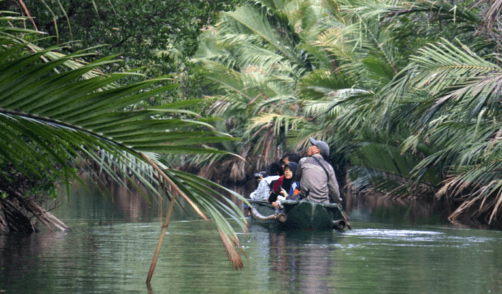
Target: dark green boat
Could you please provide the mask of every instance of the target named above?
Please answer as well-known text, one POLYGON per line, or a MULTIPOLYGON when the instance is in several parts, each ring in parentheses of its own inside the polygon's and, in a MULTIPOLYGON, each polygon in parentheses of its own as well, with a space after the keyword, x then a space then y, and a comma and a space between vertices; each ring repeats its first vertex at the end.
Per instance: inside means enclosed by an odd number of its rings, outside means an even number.
POLYGON ((335 229, 343 231, 348 225, 346 216, 338 204, 327 204, 317 203, 305 200, 296 201, 286 200, 282 202, 282 208, 277 211, 270 203, 264 201, 248 200, 253 207, 248 207, 251 213, 251 217, 254 221, 272 228, 276 227, 281 230, 330 230, 335 229))

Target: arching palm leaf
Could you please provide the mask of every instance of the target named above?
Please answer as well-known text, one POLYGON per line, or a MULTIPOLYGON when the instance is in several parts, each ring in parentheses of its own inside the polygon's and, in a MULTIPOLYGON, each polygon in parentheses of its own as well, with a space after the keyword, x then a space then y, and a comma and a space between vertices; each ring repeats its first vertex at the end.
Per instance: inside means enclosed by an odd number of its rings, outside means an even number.
MULTIPOLYGON (((121 183, 113 165, 121 165, 128 168, 152 193, 158 193, 159 176, 152 169, 160 164, 152 164, 147 152, 174 154, 229 153, 204 146, 208 143, 234 141, 233 137, 215 131, 211 125, 197 119, 198 114, 166 105, 157 108, 135 111, 123 111, 125 107, 173 88, 174 84, 146 90, 152 85, 164 79, 160 78, 119 87, 110 85, 125 74, 114 74, 81 78, 99 67, 116 61, 105 58, 74 69, 64 68, 60 66, 77 58, 78 54, 69 55, 55 54, 47 49, 33 54, 30 45, 15 45, 18 41, 7 34, 0 34, 0 74, 2 81, 0 89, 0 159, 15 164, 17 169, 41 174, 47 169, 57 173, 68 185, 70 178, 79 180, 71 162, 71 158, 84 157, 95 160, 102 170, 121 183), (194 119, 179 119, 177 114, 189 115, 194 119), (138 161, 151 163, 139 166, 138 161), (43 150, 46 156, 41 156, 39 150, 43 150), (102 156, 106 156, 108 160, 102 160, 102 156)), ((202 217, 213 220, 222 233, 223 239, 232 241, 226 244, 236 266, 243 265, 236 251, 238 240, 223 215, 229 215, 242 225, 245 221, 241 211, 234 205, 224 206, 213 198, 215 192, 209 188, 205 190, 200 186, 200 178, 167 169, 165 173, 169 175, 171 188, 178 192, 202 217)))

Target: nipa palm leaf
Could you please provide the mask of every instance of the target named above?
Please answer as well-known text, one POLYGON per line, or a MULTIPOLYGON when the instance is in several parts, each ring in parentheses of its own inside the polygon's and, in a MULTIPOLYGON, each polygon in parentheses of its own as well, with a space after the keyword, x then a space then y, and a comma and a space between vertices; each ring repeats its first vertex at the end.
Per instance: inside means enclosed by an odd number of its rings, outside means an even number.
MULTIPOLYGON (((123 111, 125 107, 164 92, 177 86, 172 84, 158 87, 150 87, 166 80, 159 78, 118 87, 111 84, 126 74, 94 75, 82 78, 100 67, 116 61, 106 58, 88 64, 74 63, 75 69, 61 66, 80 58, 80 54, 64 55, 48 50, 31 50, 33 46, 24 44, 8 34, 0 34, 0 142, 0 159, 14 163, 23 162, 15 167, 21 171, 26 170, 39 174, 46 170, 53 170, 62 178, 68 187, 70 179, 79 179, 71 163, 71 158, 82 157, 93 159, 111 178, 121 183, 120 178, 115 170, 116 166, 127 167, 151 193, 158 193, 159 176, 153 177, 159 164, 143 164, 154 162, 146 154, 150 152, 172 154, 189 154, 193 153, 230 154, 204 145, 210 143, 237 140, 229 135, 216 132, 210 124, 197 120, 198 115, 182 109, 177 105, 134 111, 123 111), (178 119, 180 113, 184 115, 191 115, 193 119, 178 119), (49 156, 39 156, 41 149, 49 156)), ((242 262, 236 249, 239 241, 224 215, 229 215, 243 227, 245 220, 239 208, 234 205, 215 200, 217 193, 210 187, 201 185, 215 186, 197 177, 165 169, 171 188, 176 188, 184 199, 204 218, 213 220, 222 235, 225 244, 234 265, 241 266, 242 262)))

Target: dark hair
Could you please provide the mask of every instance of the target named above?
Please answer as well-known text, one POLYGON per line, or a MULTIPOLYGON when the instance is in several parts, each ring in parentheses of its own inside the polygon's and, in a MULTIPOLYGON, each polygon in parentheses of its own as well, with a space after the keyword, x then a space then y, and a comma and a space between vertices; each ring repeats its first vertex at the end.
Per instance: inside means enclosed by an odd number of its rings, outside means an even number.
POLYGON ((287 159, 291 162, 294 162, 299 163, 299 162, 301 158, 300 156, 295 153, 288 153, 286 154, 282 157, 280 161, 281 161, 281 164, 285 158, 289 158, 287 159))
POLYGON ((294 162, 290 162, 290 163, 284 166, 284 170, 289 169, 291 170, 294 176, 296 175, 298 164, 294 162))
POLYGON ((282 168, 280 162, 276 161, 275 161, 268 166, 267 170, 269 171, 269 175, 279 175, 281 174, 281 170, 282 168))
POLYGON ((286 169, 292 170, 291 171, 293 174, 293 180, 295 181, 299 181, 297 172, 298 164, 294 162, 290 162, 290 163, 284 166, 284 173, 286 169))

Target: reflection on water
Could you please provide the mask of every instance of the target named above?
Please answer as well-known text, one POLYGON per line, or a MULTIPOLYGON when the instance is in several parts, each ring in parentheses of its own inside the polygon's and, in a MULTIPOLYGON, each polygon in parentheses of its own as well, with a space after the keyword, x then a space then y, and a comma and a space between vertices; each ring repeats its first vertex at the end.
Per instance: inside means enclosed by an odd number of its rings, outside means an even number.
POLYGON ((299 232, 295 234, 289 232, 287 233, 271 233, 269 237, 270 239, 270 254, 271 258, 270 269, 278 273, 273 278, 285 289, 289 292, 316 293, 328 293, 332 290, 329 282, 329 278, 332 274, 331 269, 336 266, 336 261, 329 258, 336 249, 333 245, 337 244, 337 238, 333 237, 334 232, 299 232))
POLYGON ((356 197, 351 197, 347 209, 351 212, 352 218, 356 218, 362 221, 369 221, 402 224, 438 224, 447 223, 448 209, 438 201, 425 202, 421 201, 416 201, 392 200, 388 198, 374 195, 359 195, 356 197))
MULTIPOLYGON (((211 223, 199 220, 194 214, 186 215, 181 208, 176 211, 165 241, 152 282, 152 293, 408 293, 497 293, 502 291, 502 232, 491 230, 459 229, 446 224, 431 205, 381 203, 379 199, 352 199, 346 203, 354 230, 346 232, 273 232, 256 225, 251 225, 247 234, 239 234, 246 256, 244 270, 236 272, 226 258, 218 234, 211 223)), ((148 202, 138 193, 129 193, 127 189, 112 187, 114 202, 106 201, 93 190, 77 189, 72 194, 70 206, 66 204, 54 213, 74 229, 68 232, 47 232, 31 235, 0 235, 0 291, 7 293, 147 293, 145 281, 160 230, 159 212, 165 211, 166 203, 148 202)))

